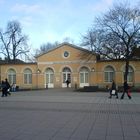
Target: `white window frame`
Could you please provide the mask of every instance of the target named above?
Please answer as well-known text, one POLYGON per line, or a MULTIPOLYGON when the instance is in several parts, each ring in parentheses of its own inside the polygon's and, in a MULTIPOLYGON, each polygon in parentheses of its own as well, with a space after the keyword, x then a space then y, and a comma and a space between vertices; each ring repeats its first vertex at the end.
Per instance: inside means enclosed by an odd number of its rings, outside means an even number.
POLYGON ((54 72, 52 68, 47 68, 46 71, 46 82, 49 83, 54 83, 54 72))
MULTIPOLYGON (((133 70, 132 66, 129 66, 128 70, 127 81, 129 83, 133 83, 134 81, 134 68, 133 70)), ((124 72, 123 72, 125 76, 125 67, 124 69, 124 72)))
POLYGON ((89 69, 86 67, 82 67, 80 70, 79 75, 80 73, 79 77, 80 79, 79 78, 80 82, 80 87, 89 86, 89 69))
POLYGON ((110 83, 114 80, 115 76, 115 72, 113 67, 111 66, 107 66, 106 68, 105 66, 104 73, 104 82, 109 83, 110 83))
POLYGON ((62 73, 62 86, 63 88, 67 87, 66 80, 69 80, 70 81, 69 86, 70 88, 71 86, 71 80, 72 82, 71 77, 71 69, 68 67, 64 67, 62 73))
POLYGON ((13 69, 9 69, 8 72, 8 80, 11 85, 14 84, 16 84, 16 71, 13 69))
POLYGON ((24 70, 24 84, 32 84, 32 71, 28 68, 24 70))
POLYGON ((51 68, 47 68, 45 74, 45 79, 46 77, 45 82, 45 88, 47 86, 49 88, 54 88, 54 70, 51 68))

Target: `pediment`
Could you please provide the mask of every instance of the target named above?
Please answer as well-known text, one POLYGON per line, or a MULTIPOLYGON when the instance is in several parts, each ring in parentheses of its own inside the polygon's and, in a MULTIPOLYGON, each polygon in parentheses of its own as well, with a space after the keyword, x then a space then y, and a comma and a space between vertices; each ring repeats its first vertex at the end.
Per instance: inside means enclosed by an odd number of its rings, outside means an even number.
POLYGON ((59 46, 49 51, 48 52, 41 55, 37 57, 38 62, 52 62, 56 61, 54 62, 61 61, 87 61, 96 60, 96 54, 94 54, 90 51, 89 51, 86 49, 84 49, 80 47, 76 46, 72 44, 66 43, 62 43, 64 44, 57 45, 59 46))

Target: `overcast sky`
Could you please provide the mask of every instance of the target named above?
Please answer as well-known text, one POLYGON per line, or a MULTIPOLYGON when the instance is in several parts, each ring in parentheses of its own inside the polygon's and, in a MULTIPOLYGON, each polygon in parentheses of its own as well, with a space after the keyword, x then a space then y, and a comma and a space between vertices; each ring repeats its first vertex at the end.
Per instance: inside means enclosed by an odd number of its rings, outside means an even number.
MULTIPOLYGON (((72 39, 74 41, 74 45, 79 43, 81 38, 81 34, 84 34, 92 24, 94 18, 104 12, 112 6, 114 2, 119 1, 117 0, 0 0, 0 28, 5 28, 7 24, 7 22, 13 20, 17 20, 21 23, 23 31, 23 32, 29 36, 29 43, 32 47, 33 48, 39 48, 41 44, 48 42, 52 42, 52 43, 56 41, 62 42, 64 38, 68 37, 72 39)), ((130 0, 134 3, 138 3, 139 0, 130 0)))

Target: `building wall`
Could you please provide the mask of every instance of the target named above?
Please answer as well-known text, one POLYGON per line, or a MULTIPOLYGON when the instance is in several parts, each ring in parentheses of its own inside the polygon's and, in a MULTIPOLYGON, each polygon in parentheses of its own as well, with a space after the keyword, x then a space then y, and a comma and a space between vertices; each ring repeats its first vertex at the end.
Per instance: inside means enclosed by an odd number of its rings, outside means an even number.
MULTIPOLYGON (((106 83, 104 80, 104 70, 106 66, 112 66, 114 68, 115 72, 115 76, 114 80, 116 81, 117 85, 122 85, 122 84, 124 81, 124 76, 123 72, 125 68, 125 62, 123 61, 106 61, 102 62, 98 62, 97 65, 97 78, 96 80, 98 85, 104 86, 105 87, 106 85, 110 85, 110 83, 106 83)), ((129 64, 133 69, 134 71, 133 82, 128 83, 131 85, 137 86, 140 86, 140 61, 130 61, 130 64, 129 64)))
MULTIPOLYGON (((5 78, 8 78, 8 70, 12 69, 16 71, 16 85, 17 85, 21 88, 28 88, 32 89, 37 87, 37 79, 36 75, 37 65, 35 64, 3 64, 5 65, 1 65, 1 80, 5 80, 5 78), (27 68, 31 69, 32 73, 32 84, 24 84, 24 70, 27 68)), ((11 85, 13 84, 11 83, 10 83, 11 85)))
MULTIPOLYGON (((88 72, 88 83, 85 83, 85 85, 98 85, 99 87, 103 87, 110 86, 111 82, 105 82, 104 77, 105 77, 104 72, 104 71, 107 66, 111 66, 114 69, 115 73, 115 78, 114 80, 116 81, 117 85, 122 85, 123 81, 123 70, 125 66, 125 62, 121 61, 96 61, 96 55, 90 54, 89 52, 82 49, 76 48, 75 46, 71 46, 67 44, 63 44, 63 45, 45 54, 41 55, 37 57, 37 63, 23 64, 5 64, 0 66, 0 76, 1 80, 3 80, 8 77, 8 70, 13 68, 16 72, 16 85, 18 85, 20 89, 21 88, 28 88, 32 89, 41 88, 46 88, 46 86, 50 86, 50 88, 59 88, 66 87, 66 85, 63 81, 63 74, 64 76, 63 69, 66 67, 70 69, 71 79, 71 87, 75 87, 76 84, 79 87, 84 86, 84 84, 80 83, 80 71, 82 67, 83 67, 87 68, 88 72), (24 81, 24 71, 27 67, 28 68, 32 71, 32 84, 25 84, 24 81), (47 84, 49 83, 46 78, 46 69, 51 68, 53 72, 53 84, 47 84), (68 52, 70 56, 64 57, 64 56, 64 52, 68 52)), ((136 86, 140 86, 140 61, 131 61, 130 64, 134 71, 134 77, 133 82, 129 83, 136 86)))
POLYGON ((47 83, 47 81, 45 79, 45 72, 47 68, 52 68, 55 74, 54 75, 54 87, 62 87, 63 78, 62 75, 63 68, 67 67, 70 68, 71 72, 71 86, 74 87, 76 83, 77 85, 79 82, 79 71, 81 67, 86 66, 91 72, 91 69, 94 65, 96 58, 95 56, 91 56, 93 57, 89 59, 91 60, 88 60, 88 57, 84 58, 86 57, 84 56, 89 56, 89 52, 82 51, 73 47, 71 47, 68 45, 63 45, 65 46, 61 46, 61 47, 49 52, 49 53, 46 54, 39 57, 38 58, 37 60, 38 64, 38 68, 40 69, 41 73, 39 74, 39 78, 40 80, 43 79, 40 83, 40 86, 45 87, 45 86, 47 83), (69 54, 69 56, 68 57, 64 57, 64 53, 66 50, 69 54))

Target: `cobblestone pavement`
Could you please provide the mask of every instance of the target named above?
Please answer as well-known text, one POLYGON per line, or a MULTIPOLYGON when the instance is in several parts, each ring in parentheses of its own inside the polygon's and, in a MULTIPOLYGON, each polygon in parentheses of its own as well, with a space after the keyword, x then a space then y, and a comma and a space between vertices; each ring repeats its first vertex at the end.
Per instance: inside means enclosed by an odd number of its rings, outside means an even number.
MULTIPOLYGON (((132 98, 130 101, 127 96, 122 100, 112 97, 112 99, 108 99, 109 93, 105 92, 76 92, 71 89, 50 89, 46 90, 28 91, 23 91, 12 93, 12 95, 7 97, 0 97, 0 140, 140 140, 140 93, 132 93, 132 98)), ((119 97, 122 95, 119 93, 119 97)))

